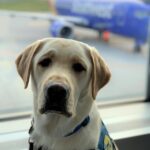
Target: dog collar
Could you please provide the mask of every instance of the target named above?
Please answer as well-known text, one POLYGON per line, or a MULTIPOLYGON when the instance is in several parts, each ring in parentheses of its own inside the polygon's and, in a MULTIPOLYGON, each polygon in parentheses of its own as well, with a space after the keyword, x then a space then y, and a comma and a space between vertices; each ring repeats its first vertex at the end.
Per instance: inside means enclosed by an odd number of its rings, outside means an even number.
POLYGON ((74 130, 64 136, 65 137, 71 136, 72 135, 79 131, 82 127, 86 127, 89 123, 90 121, 90 117, 88 115, 81 123, 74 128, 74 130))

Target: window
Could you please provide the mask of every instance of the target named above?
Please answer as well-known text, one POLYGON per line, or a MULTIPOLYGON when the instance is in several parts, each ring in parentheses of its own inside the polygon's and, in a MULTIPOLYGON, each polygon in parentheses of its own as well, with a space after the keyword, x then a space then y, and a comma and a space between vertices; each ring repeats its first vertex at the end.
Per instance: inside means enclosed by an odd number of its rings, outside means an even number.
MULTIPOLYGON (((96 18, 87 27, 91 26, 98 30, 86 29, 83 27, 76 27, 72 26, 67 26, 75 29, 74 35, 76 39, 87 43, 97 48, 106 61, 111 71, 112 75, 111 79, 108 85, 101 90, 100 91, 97 97, 97 101, 102 101, 109 102, 113 100, 118 102, 127 99, 133 100, 134 99, 145 99, 147 94, 148 58, 149 45, 147 41, 148 25, 148 17, 146 9, 143 9, 139 1, 139 4, 134 3, 120 4, 121 7, 114 7, 114 3, 107 4, 98 4, 90 17, 87 17, 85 10, 90 6, 96 5, 96 1, 92 3, 92 1, 87 3, 80 13, 84 13, 83 18, 84 16, 83 23, 87 19, 96 18), (97 14, 99 9, 101 9, 102 16, 97 14), (138 29, 135 24, 139 25, 138 29)), ((23 83, 17 73, 15 66, 15 60, 19 53, 29 44, 38 39, 49 37, 53 26, 53 22, 50 23, 47 17, 50 13, 48 8, 48 4, 44 1, 29 0, 25 1, 13 0, 15 1, 0 1, 0 20, 1 24, 0 33, 1 31, 0 38, 1 43, 0 46, 0 90, 1 104, 0 113, 24 111, 31 110, 32 104, 32 95, 31 88, 28 88, 25 92, 23 83), (36 11, 34 13, 30 11, 36 11)), ((58 13, 62 11, 65 15, 65 8, 63 3, 62 7, 57 3, 54 5, 58 5, 58 13)), ((70 3, 69 1, 66 1, 66 6, 71 5, 75 6, 75 2, 70 3)), ((71 14, 76 14, 80 17, 77 13, 77 9, 73 9, 71 14)), ((51 12, 54 12, 54 8, 52 9, 52 4, 50 4, 51 12)), ((80 5, 80 1, 77 1, 77 5, 80 5)), ((65 32, 68 32, 68 28, 66 28, 65 32)))

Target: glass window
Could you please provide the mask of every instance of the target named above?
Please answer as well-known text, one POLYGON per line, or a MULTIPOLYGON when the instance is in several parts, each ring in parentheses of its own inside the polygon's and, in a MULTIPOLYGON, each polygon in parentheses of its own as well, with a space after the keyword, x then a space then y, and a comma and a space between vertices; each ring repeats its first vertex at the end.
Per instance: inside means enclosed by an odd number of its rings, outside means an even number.
MULTIPOLYGON (((63 5, 61 0, 56 0, 55 4, 50 1, 33 0, 6 0, 0 0, 0 105, 1 103, 0 112, 1 113, 31 110, 32 104, 32 94, 30 84, 28 90, 24 90, 24 86, 20 77, 18 76, 15 65, 15 60, 19 53, 29 44, 36 40, 52 35, 53 30, 58 30, 53 27, 54 23, 49 21, 48 17, 50 13, 56 13, 62 15, 71 15, 71 17, 77 17, 80 21, 84 22, 89 29, 83 27, 75 26, 71 22, 70 28, 74 30, 73 35, 76 39, 96 47, 99 51, 106 61, 111 71, 112 75, 111 79, 108 85, 101 89, 97 96, 97 101, 105 101, 129 99, 146 98, 147 84, 148 53, 149 47, 147 40, 148 34, 149 18, 148 13, 150 9, 146 3, 133 1, 126 3, 121 3, 118 1, 105 1, 100 3, 100 1, 92 0, 87 1, 83 6, 79 0, 75 1, 64 0, 63 5), (82 6, 83 9, 79 11, 76 6, 82 6), (93 9, 87 11, 89 7, 93 9)), ((68 20, 63 23, 69 23, 68 20)), ((65 34, 65 31, 60 34, 65 34)), ((65 25, 67 24, 60 24, 65 25)))

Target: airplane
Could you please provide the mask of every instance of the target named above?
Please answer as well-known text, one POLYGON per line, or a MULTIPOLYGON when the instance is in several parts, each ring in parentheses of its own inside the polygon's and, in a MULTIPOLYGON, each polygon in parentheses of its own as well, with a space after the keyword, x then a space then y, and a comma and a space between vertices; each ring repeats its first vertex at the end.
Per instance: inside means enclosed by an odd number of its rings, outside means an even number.
MULTIPOLYGON (((81 26, 87 28, 91 28, 97 31, 101 34, 107 32, 117 34, 126 37, 134 39, 135 43, 135 51, 140 51, 142 45, 148 41, 148 29, 150 25, 150 8, 149 1, 144 2, 139 0, 48 0, 49 7, 51 11, 51 13, 47 15, 38 14, 40 15, 34 14, 30 15, 32 18, 45 19, 49 20, 51 23, 49 30, 50 34, 54 37, 73 38, 74 33, 74 26, 81 26)), ((21 12, 19 16, 24 16, 21 12)), ((16 16, 13 13, 12 16, 16 16)))
POLYGON ((62 20, 57 19, 52 22, 50 29, 51 34, 54 36, 66 37, 67 38, 72 37, 74 25, 83 26, 85 27, 94 29, 101 33, 107 31, 126 37, 133 38, 135 41, 135 49, 136 51, 140 51, 142 45, 147 42, 148 38, 148 29, 150 21, 149 22, 150 10, 150 6, 147 4, 139 0, 49 0, 49 5, 53 13, 57 15, 64 15, 62 16, 76 17, 76 19, 82 19, 77 21, 65 20, 65 18, 62 20))

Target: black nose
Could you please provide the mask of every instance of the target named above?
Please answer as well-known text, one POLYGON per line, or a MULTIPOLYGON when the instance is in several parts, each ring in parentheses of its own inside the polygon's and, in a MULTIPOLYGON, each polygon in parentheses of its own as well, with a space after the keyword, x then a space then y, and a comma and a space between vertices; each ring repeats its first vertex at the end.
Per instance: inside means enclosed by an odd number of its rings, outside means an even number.
POLYGON ((43 110, 42 108, 42 113, 54 112, 61 113, 65 114, 67 112, 66 107, 67 100, 68 98, 69 92, 68 88, 63 85, 56 84, 52 84, 54 85, 51 85, 47 88, 45 96, 45 104, 43 110))
POLYGON ((62 100, 67 98, 68 91, 66 87, 63 86, 58 84, 54 84, 54 85, 49 86, 47 90, 47 95, 46 93, 47 98, 51 101, 56 101, 60 102, 62 100))

